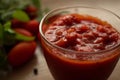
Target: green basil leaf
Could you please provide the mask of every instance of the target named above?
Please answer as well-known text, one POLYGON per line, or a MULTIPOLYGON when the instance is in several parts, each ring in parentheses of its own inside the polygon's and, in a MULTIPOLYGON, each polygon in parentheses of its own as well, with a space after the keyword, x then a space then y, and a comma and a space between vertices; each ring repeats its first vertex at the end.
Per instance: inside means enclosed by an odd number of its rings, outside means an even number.
POLYGON ((32 37, 26 36, 18 33, 17 32, 15 37, 17 40, 24 41, 32 41, 36 38, 34 37, 32 37))
POLYGON ((28 15, 26 15, 28 14, 21 10, 16 10, 13 14, 13 18, 17 19, 24 22, 28 22, 30 19, 28 15))
POLYGON ((11 22, 9 21, 7 22, 2 26, 4 26, 4 30, 12 29, 11 28, 11 22))

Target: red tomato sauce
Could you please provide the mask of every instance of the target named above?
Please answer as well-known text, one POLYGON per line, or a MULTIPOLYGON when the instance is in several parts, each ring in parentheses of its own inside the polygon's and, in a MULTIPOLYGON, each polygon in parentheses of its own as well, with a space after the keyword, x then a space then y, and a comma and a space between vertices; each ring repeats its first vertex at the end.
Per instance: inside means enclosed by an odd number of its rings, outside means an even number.
POLYGON ((60 15, 53 17, 52 17, 47 21, 49 21, 46 26, 47 26, 47 30, 45 27, 44 30, 46 31, 43 31, 47 40, 51 42, 53 44, 66 49, 76 51, 77 53, 64 52, 51 48, 43 42, 42 41, 45 56, 49 67, 52 74, 55 78, 55 80, 107 80, 107 79, 112 72, 114 68, 114 67, 117 62, 119 58, 119 52, 117 51, 112 52, 112 56, 111 53, 111 52, 105 54, 103 53, 93 54, 89 54, 89 52, 100 52, 98 51, 106 50, 109 48, 111 48, 116 45, 120 42, 120 35, 110 24, 95 17, 87 15, 73 14, 69 14, 65 15, 60 15), (79 52, 88 52, 88 53, 83 54, 79 54, 79 52), (88 57, 83 57, 86 56, 88 57))
MULTIPOLYGON (((120 38, 120 36, 119 34, 111 25, 104 21, 102 21, 99 19, 88 15, 84 16, 77 14, 70 14, 68 15, 64 15, 56 18, 54 17, 49 25, 48 29, 45 32, 45 36, 49 41, 58 46, 69 49, 81 52, 95 52, 103 50, 105 50, 112 47, 118 43, 120 38)), ((80 58, 78 57, 77 57, 78 59, 80 58)))

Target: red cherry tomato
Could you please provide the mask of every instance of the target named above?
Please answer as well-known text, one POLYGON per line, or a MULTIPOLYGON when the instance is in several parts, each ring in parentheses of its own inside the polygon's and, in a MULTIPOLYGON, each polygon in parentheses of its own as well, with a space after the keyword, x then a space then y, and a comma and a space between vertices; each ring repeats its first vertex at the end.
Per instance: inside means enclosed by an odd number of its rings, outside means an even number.
POLYGON ((21 28, 14 28, 13 30, 17 32, 18 33, 22 34, 26 36, 30 36, 31 38, 32 34, 32 33, 25 29, 21 28))
POLYGON ((25 26, 26 22, 23 22, 16 19, 12 19, 11 21, 12 25, 12 28, 23 28, 25 26))
POLYGON ((24 11, 28 14, 31 19, 35 19, 37 16, 37 11, 38 11, 36 7, 32 5, 28 5, 25 9, 24 11))
POLYGON ((25 9, 25 12, 29 13, 33 12, 37 12, 37 8, 36 7, 32 5, 28 5, 25 9))
POLYGON ((24 28, 29 31, 35 35, 37 35, 39 31, 39 22, 36 20, 32 20, 28 22, 27 22, 25 27, 24 28))
POLYGON ((9 64, 13 67, 19 67, 26 63, 28 61, 32 58, 35 52, 36 46, 36 42, 32 41, 33 42, 23 42, 19 43, 11 49, 9 53, 8 54, 8 60, 9 64))

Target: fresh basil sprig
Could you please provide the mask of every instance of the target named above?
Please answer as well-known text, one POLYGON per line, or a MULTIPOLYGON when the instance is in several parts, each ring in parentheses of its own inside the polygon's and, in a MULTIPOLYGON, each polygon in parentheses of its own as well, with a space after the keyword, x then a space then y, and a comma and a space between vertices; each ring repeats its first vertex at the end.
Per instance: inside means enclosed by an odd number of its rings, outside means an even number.
POLYGON ((36 38, 31 36, 31 37, 26 36, 16 32, 12 29, 11 28, 11 22, 10 21, 6 22, 2 27, 2 24, 0 28, 3 30, 1 30, 2 32, 1 31, 2 35, 0 35, 0 39, 2 40, 1 44, 6 45, 12 45, 16 43, 18 41, 31 41, 35 39, 36 38), (3 29, 3 27, 4 27, 4 28, 3 29))
POLYGON ((27 5, 32 4, 38 8, 38 18, 40 21, 43 16, 44 11, 42 10, 41 5, 41 0, 0 0, 0 70, 2 66, 3 69, 7 63, 7 54, 5 50, 6 50, 5 46, 9 46, 13 45, 18 41, 31 41, 35 39, 35 37, 29 37, 18 33, 14 31, 11 27, 11 19, 14 18, 19 20, 23 22, 26 22, 30 20, 27 14, 24 12, 23 11, 27 5))
POLYGON ((27 22, 31 19, 29 17, 24 11, 20 10, 16 10, 13 14, 12 16, 14 16, 12 17, 23 22, 27 22))
POLYGON ((14 11, 15 12, 17 10, 21 10, 25 8, 29 3, 30 5, 30 1, 28 0, 23 0, 25 1, 21 0, 0 0, 0 22, 3 24, 7 21, 11 19, 12 17, 13 19, 12 15, 14 11))

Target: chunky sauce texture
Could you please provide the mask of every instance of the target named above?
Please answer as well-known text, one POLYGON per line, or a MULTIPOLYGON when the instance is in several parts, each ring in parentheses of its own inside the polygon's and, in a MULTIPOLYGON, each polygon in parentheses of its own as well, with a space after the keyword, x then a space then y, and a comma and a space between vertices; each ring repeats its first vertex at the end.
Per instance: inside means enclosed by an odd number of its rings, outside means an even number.
POLYGON ((119 49, 113 50, 114 51, 109 51, 105 53, 96 53, 92 54, 88 52, 98 52, 112 47, 118 44, 120 39, 120 35, 110 24, 95 17, 89 16, 90 15, 71 14, 67 14, 65 15, 57 15, 52 17, 48 19, 47 24, 43 25, 43 31, 45 36, 51 43, 66 49, 70 49, 71 50, 76 51, 79 53, 73 52, 66 52, 60 49, 60 50, 50 46, 44 42, 44 40, 40 42, 44 45, 43 46, 44 54, 49 68, 51 72, 55 79, 56 80, 107 80, 107 79, 112 72, 116 64, 119 59, 120 54, 119 53, 119 49), (81 53, 84 52, 86 53, 81 53))
POLYGON ((49 23, 49 28, 47 29, 45 33, 45 37, 51 42, 54 44, 59 46, 65 48, 77 51, 84 52, 94 52, 102 50, 105 50, 115 45, 119 42, 120 35, 119 34, 110 24, 95 17, 90 16, 88 15, 72 14, 68 14, 66 15, 61 15, 56 17, 52 19, 51 20, 50 25, 49 23))

